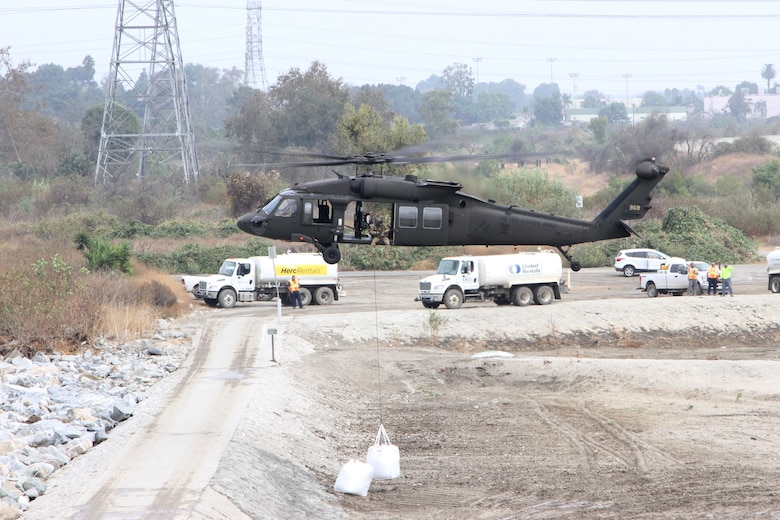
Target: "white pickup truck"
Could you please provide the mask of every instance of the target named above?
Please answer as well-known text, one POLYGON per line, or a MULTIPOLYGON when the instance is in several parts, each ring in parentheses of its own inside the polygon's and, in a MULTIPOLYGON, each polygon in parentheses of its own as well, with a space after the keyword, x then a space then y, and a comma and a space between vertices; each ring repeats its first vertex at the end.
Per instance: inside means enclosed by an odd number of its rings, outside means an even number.
MULTIPOLYGON (((638 289, 646 292, 649 297, 656 297, 660 294, 671 294, 677 296, 685 294, 688 289, 687 269, 690 262, 680 258, 671 258, 665 266, 662 265, 662 269, 657 272, 640 274, 638 289)), ((708 287, 707 274, 707 270, 709 266, 706 262, 693 262, 698 270, 698 282, 695 288, 695 294, 700 295, 706 292, 708 287)))

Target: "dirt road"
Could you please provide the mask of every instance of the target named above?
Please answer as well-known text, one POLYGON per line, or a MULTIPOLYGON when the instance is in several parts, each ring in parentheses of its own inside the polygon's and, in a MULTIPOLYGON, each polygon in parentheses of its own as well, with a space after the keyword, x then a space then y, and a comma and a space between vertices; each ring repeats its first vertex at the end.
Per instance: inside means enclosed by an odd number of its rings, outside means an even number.
POLYGON ((144 491, 158 497, 134 512, 160 518, 344 518, 356 519, 671 518, 780 518, 780 391, 779 296, 767 293, 760 266, 737 266, 734 297, 648 297, 634 289, 636 282, 607 269, 579 272, 563 300, 544 307, 499 307, 489 303, 432 311, 413 301, 418 273, 358 273, 344 277, 346 297, 332 306, 283 311, 282 335, 276 337, 273 363, 264 324, 273 323, 277 307, 267 302, 224 309, 200 309, 188 321, 202 332, 191 365, 154 396, 129 435, 126 428, 58 474, 51 493, 32 503, 30 518, 142 518, 118 509, 84 508, 99 498, 144 491), (186 409, 181 400, 217 395, 229 386, 235 392, 185 415, 220 415, 224 425, 198 441, 206 460, 219 460, 209 480, 181 478, 203 465, 196 458, 172 463, 165 472, 181 476, 166 481, 155 471, 132 486, 106 487, 125 473, 123 460, 122 436, 140 444, 136 457, 161 457, 145 446, 191 435, 159 428, 164 418, 186 409), (333 492, 338 469, 350 458, 364 458, 381 421, 401 453, 402 478, 373 482, 366 498, 333 492), (206 378, 218 386, 200 386, 199 378, 206 378), (80 511, 70 516, 58 516, 54 511, 80 511), (218 374, 243 374, 241 379, 218 374), (246 345, 259 348, 248 355, 246 345))

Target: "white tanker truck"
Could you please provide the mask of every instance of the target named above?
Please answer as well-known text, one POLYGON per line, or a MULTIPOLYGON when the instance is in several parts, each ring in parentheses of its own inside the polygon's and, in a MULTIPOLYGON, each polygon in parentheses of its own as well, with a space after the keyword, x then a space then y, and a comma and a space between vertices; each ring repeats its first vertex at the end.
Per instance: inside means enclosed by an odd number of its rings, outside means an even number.
POLYGON ((780 247, 776 247, 776 249, 767 255, 768 288, 773 293, 780 293, 780 247))
POLYGON ((541 305, 549 304, 555 299, 560 299, 560 288, 562 277, 562 262, 560 256, 553 250, 537 251, 502 255, 445 257, 441 260, 436 274, 422 279, 419 283, 419 294, 415 301, 421 301, 425 308, 436 308, 443 303, 448 309, 458 309, 465 301, 485 301, 490 300, 500 305, 513 304, 519 306, 525 306, 534 303, 541 305))
MULTIPOLYGON (((279 255, 274 258, 267 256, 257 256, 246 258, 229 258, 224 260, 218 274, 201 277, 193 286, 191 292, 198 298, 203 298, 207 305, 231 308, 238 302, 267 301, 277 296, 277 290, 282 303, 286 305, 291 303, 287 285, 294 274, 300 283, 300 293, 304 307, 312 303, 323 305, 329 304, 338 299, 341 288, 338 276, 338 264, 327 264, 320 253, 289 253, 279 255)), ((182 282, 188 290, 187 281, 182 277, 182 282)))

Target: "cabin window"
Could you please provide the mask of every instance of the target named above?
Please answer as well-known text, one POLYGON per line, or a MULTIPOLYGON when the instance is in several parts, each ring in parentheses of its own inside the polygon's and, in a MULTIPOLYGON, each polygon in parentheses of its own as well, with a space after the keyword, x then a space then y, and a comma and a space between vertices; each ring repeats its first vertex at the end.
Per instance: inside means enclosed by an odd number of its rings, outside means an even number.
POLYGON ((327 201, 318 201, 317 210, 317 214, 314 221, 318 223, 329 223, 332 221, 331 212, 331 207, 327 201))
POLYGON ((284 199, 279 205, 275 213, 275 216, 282 217, 294 217, 297 212, 297 203, 296 199, 284 199))
POLYGON ((434 207, 427 207, 423 209, 423 229, 442 229, 442 214, 443 216, 442 208, 434 207))
POLYGON ((310 201, 305 201, 303 204, 303 217, 305 222, 311 222, 311 221, 313 217, 313 203, 310 201))
POLYGON ((418 220, 418 208, 413 206, 399 206, 398 211, 398 228, 416 228, 418 220))

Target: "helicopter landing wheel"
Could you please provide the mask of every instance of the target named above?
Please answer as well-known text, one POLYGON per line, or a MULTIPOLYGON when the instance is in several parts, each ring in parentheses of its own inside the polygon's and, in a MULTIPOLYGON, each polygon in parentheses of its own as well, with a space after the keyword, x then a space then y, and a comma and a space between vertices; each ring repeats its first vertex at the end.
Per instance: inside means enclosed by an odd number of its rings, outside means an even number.
POLYGON ((341 258, 341 254, 339 248, 332 245, 325 248, 322 252, 323 258, 327 264, 337 264, 341 258))
POLYGON ((569 260, 571 270, 575 272, 579 271, 582 267, 581 263, 572 259, 571 255, 567 254, 571 246, 561 246, 556 247, 568 262, 569 260), (565 251, 564 247, 566 247, 565 251))

